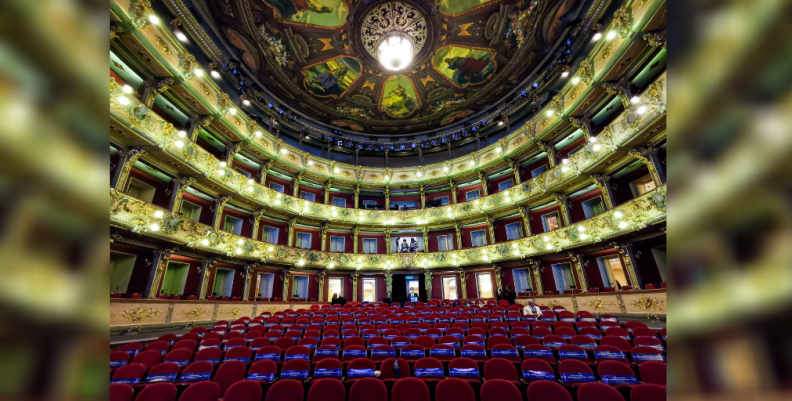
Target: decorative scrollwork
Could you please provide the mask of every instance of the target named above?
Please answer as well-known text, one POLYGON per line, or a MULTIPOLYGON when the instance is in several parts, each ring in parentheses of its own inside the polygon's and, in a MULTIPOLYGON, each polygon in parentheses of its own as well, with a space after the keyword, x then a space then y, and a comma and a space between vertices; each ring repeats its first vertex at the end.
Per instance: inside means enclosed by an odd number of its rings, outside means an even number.
POLYGON ((130 309, 122 311, 119 315, 125 319, 129 320, 133 322, 140 322, 144 320, 149 319, 158 315, 162 312, 161 311, 153 308, 137 307, 139 308, 130 309))
POLYGON ((392 1, 379 4, 372 8, 362 20, 361 36, 363 45, 368 53, 377 59, 379 43, 391 32, 398 31, 409 36, 414 46, 414 51, 416 55, 423 47, 427 38, 427 25, 424 14, 413 4, 396 1, 392 1))
POLYGON ((663 310, 663 306, 665 303, 665 301, 659 299, 646 296, 641 297, 631 301, 630 304, 634 307, 648 311, 655 310, 663 310))

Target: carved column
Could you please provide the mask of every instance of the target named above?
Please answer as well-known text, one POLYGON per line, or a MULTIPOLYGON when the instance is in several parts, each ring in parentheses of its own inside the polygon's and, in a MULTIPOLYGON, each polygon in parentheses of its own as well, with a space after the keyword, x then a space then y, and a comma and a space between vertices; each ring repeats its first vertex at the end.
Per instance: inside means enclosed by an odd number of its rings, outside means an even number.
POLYGON ((423 153, 421 148, 418 148, 419 162, 420 165, 423 165, 423 153))
POLYGON ((292 269, 291 268, 287 268, 285 269, 284 269, 282 274, 283 288, 282 295, 283 301, 287 301, 292 296, 289 292, 290 284, 290 274, 292 269))
POLYGON ((111 187, 121 191, 125 190, 131 168, 141 156, 148 152, 142 148, 133 148, 128 150, 121 150, 118 152, 120 157, 119 162, 119 166, 116 170, 111 182, 111 187))
POLYGON ((454 181, 449 179, 449 184, 451 192, 453 204, 457 204, 457 187, 454 181))
POLYGON ((166 249, 156 250, 153 253, 153 263, 146 291, 149 294, 147 298, 156 298, 159 292, 159 286, 163 276, 169 259, 175 250, 174 248, 170 248, 166 249))
POLYGON ((244 289, 242 297, 242 301, 246 301, 250 299, 249 295, 253 272, 255 267, 259 265, 258 263, 254 263, 249 265, 245 266, 245 280, 244 289))
POLYGON ((422 183, 420 184, 421 204, 421 209, 425 209, 426 207, 426 189, 424 184, 422 183))
MULTIPOLYGON (((260 225, 260 220, 263 216, 266 210, 266 207, 262 207, 256 211, 253 215, 254 217, 252 234, 251 238, 258 240, 258 233, 260 225)), ((263 234, 261 239, 263 242, 266 238, 263 234)))
POLYGON ((357 284, 360 273, 356 271, 355 271, 352 276, 353 282, 353 301, 358 301, 358 292, 357 290, 358 284, 357 284))
POLYGON ((552 196, 558 203, 560 207, 560 212, 563 222, 563 226, 569 226, 571 223, 571 216, 570 214, 567 195, 559 193, 553 193, 552 196))
POLYGON ((239 151, 242 147, 243 145, 242 141, 237 143, 233 143, 229 146, 227 147, 226 156, 226 162, 228 165, 230 169, 231 166, 235 156, 239 151))
POLYGON ((549 143, 540 141, 536 143, 546 154, 547 152, 550 168, 555 167, 557 163, 556 158, 556 151, 555 146, 549 143))
POLYGON ((516 186, 521 184, 520 168, 520 164, 517 160, 511 159, 510 158, 509 163, 509 164, 513 171, 514 175, 514 185, 516 186))
POLYGON ((497 290, 503 290, 502 275, 502 266, 498 264, 493 264, 493 274, 495 279, 496 287, 494 292, 497 294, 497 290))
POLYGON ((631 106, 631 100, 628 92, 629 88, 627 83, 623 81, 619 81, 615 82, 608 82, 602 83, 601 87, 610 95, 616 96, 620 97, 622 102, 625 109, 629 109, 631 106))
POLYGON ((288 221, 288 229, 287 246, 291 248, 294 244, 294 228, 297 218, 296 216, 288 221))
POLYGON ((327 232, 328 230, 327 223, 326 223, 321 226, 321 251, 323 252, 327 250, 326 241, 327 243, 327 232))
POLYGON ((175 213, 179 212, 183 195, 183 192, 195 182, 195 178, 191 177, 183 177, 181 178, 172 180, 172 191, 173 191, 171 195, 169 209, 175 213))
POLYGON ((610 243, 618 250, 631 282, 630 285, 635 289, 642 289, 643 287, 642 282, 635 268, 635 258, 632 247, 632 244, 626 243, 615 243, 610 243))
POLYGON ((262 163, 261 167, 260 182, 261 185, 266 185, 266 180, 268 172, 268 171, 271 167, 273 163, 273 159, 270 159, 262 163))
POLYGON ((188 129, 187 136, 191 142, 195 142, 201 129, 207 127, 212 123, 213 119, 211 116, 195 116, 190 119, 190 124, 188 129))
POLYGON ((392 281, 393 275, 391 271, 387 270, 385 274, 386 289, 387 297, 391 299, 392 299, 392 281))
POLYGON ((488 179, 485 173, 481 171, 478 171, 478 175, 479 179, 480 180, 482 185, 482 189, 481 194, 482 192, 482 197, 484 197, 488 196, 488 179))
POLYGON ((460 222, 455 222, 454 226, 456 235, 457 249, 462 249, 462 240, 461 227, 459 223, 460 222))
POLYGON ((390 187, 388 186, 384 188, 385 204, 385 209, 383 210, 389 211, 390 209, 390 187))
POLYGON ((540 262, 535 260, 529 260, 531 268, 531 272, 533 276, 536 287, 536 291, 539 295, 543 295, 544 293, 540 269, 540 262))
POLYGON ((169 86, 173 84, 173 78, 169 77, 163 78, 151 78, 144 81, 144 88, 140 99, 147 107, 151 108, 155 100, 156 96, 163 93, 169 89, 169 86))
POLYGON ((358 225, 357 224, 354 228, 353 235, 353 253, 359 253, 358 240, 360 229, 358 225))
POLYGON ((653 155, 653 151, 645 148, 634 148, 630 150, 629 154, 643 162, 649 171, 650 175, 656 186, 662 186, 665 177, 662 170, 659 165, 659 161, 656 156, 656 152, 653 155))
POLYGON ((319 291, 318 296, 317 298, 318 302, 327 302, 327 301, 324 295, 324 291, 325 279, 327 272, 326 270, 321 270, 317 276, 316 280, 318 281, 319 285, 319 291))
POLYGON ((325 183, 324 188, 324 204, 326 205, 330 205, 330 190, 333 182, 334 181, 330 180, 325 183))
POLYGON ((424 252, 429 252, 429 244, 430 240, 429 239, 429 230, 427 226, 423 226, 421 229, 423 234, 424 244, 424 252))
POLYGON ((488 231, 490 239, 489 245, 490 244, 495 244, 496 242, 494 226, 494 219, 491 215, 486 215, 484 216, 488 225, 488 231))
POLYGON ((211 270, 214 266, 219 260, 219 256, 202 261, 201 273, 200 280, 200 288, 199 299, 203 300, 206 299, 206 295, 208 286, 209 279, 211 272, 211 270))
POLYGON ((522 216, 525 235, 525 237, 531 236, 532 235, 532 231, 530 223, 530 212, 528 208, 524 206, 520 206, 518 209, 521 216, 522 216))
POLYGON ((578 254, 570 251, 569 255, 571 259, 572 265, 577 276, 580 285, 580 289, 583 293, 588 292, 587 278, 585 274, 581 260, 581 256, 578 254))
POLYGON ((460 280, 461 290, 460 294, 461 294, 460 298, 464 300, 468 298, 466 283, 467 278, 467 274, 465 270, 461 268, 458 268, 457 273, 459 274, 460 280))
POLYGON ((570 117, 569 120, 571 124, 577 128, 583 130, 585 141, 587 144, 592 136, 591 119, 584 117, 570 117))
POLYGON ((386 240, 386 253, 391 253, 391 244, 390 240, 391 230, 390 228, 386 228, 385 230, 386 240))
POLYGON ((425 269, 424 272, 425 280, 426 296, 426 300, 428 301, 432 299, 432 273, 429 269, 425 269))
POLYGON ((360 185, 356 185, 355 189, 354 190, 354 208, 357 209, 359 208, 359 197, 361 189, 360 185))
POLYGON ((215 199, 215 203, 214 208, 215 206, 213 221, 213 228, 218 230, 221 222, 222 214, 223 210, 227 202, 231 197, 233 195, 223 195, 215 199))
POLYGON ((612 191, 610 187, 610 177, 599 173, 594 173, 589 175, 592 180, 601 191, 603 200, 606 210, 612 210, 615 206, 615 200, 612 191))
POLYGON ((298 198, 299 198, 299 185, 303 177, 303 173, 301 172, 294 177, 293 186, 293 197, 298 198))

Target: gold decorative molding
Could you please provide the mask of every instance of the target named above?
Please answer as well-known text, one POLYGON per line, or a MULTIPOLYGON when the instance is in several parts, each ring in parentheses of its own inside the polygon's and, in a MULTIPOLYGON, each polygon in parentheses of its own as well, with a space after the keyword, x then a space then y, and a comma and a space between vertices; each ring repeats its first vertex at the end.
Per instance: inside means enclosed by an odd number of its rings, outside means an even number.
POLYGON ((644 310, 649 311, 659 311, 664 309, 663 306, 666 303, 663 300, 647 296, 643 296, 636 299, 631 300, 630 304, 634 307, 644 310))
POLYGON ((607 302, 598 297, 599 298, 593 299, 595 300, 590 300, 583 305, 587 306, 596 310, 597 309, 605 309, 607 305, 608 306, 614 306, 617 304, 613 302, 607 302))
POLYGON ((181 314, 189 318, 195 318, 206 312, 206 311, 198 306, 194 306, 196 307, 191 308, 181 311, 181 314))
POLYGON ((159 315, 161 311, 156 309, 143 307, 139 307, 135 308, 129 309, 123 311, 118 314, 125 319, 135 323, 143 321, 159 315))

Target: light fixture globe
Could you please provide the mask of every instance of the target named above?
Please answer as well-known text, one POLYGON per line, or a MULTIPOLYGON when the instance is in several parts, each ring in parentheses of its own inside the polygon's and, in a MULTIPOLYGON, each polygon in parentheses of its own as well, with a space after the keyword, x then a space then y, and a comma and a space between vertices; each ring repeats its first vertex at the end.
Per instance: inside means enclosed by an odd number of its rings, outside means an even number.
POLYGON ((390 33, 382 40, 378 46, 378 52, 377 57, 383 67, 390 70, 397 71, 403 69, 411 62, 414 55, 415 48, 410 37, 402 32, 396 31, 390 33))

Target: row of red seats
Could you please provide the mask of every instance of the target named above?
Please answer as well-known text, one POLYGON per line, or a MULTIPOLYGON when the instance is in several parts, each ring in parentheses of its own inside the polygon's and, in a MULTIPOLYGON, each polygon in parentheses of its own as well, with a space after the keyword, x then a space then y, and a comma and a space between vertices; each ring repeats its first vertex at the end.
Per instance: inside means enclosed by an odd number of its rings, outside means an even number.
MULTIPOLYGON (((387 383, 391 388, 391 401, 430 401, 476 401, 474 388, 479 390, 481 400, 521 401, 524 387, 528 400, 577 400, 654 401, 665 400, 665 364, 659 363, 642 375, 662 383, 640 384, 635 377, 628 381, 617 363, 601 365, 595 378, 585 365, 567 364, 560 369, 562 373, 558 376, 540 364, 525 364, 523 376, 528 378, 519 379, 510 369, 510 364, 492 360, 484 368, 483 382, 473 362, 461 360, 448 370, 453 377, 447 377, 438 361, 426 358, 418 362, 414 371, 410 372, 404 361, 388 360, 383 366, 377 379, 372 367, 361 360, 359 366, 350 364, 343 377, 334 375, 341 369, 328 363, 326 367, 317 366, 312 376, 306 377, 309 367, 295 360, 292 368, 285 368, 275 380, 272 361, 262 361, 252 366, 245 381, 244 365, 236 361, 224 363, 212 378, 188 383, 177 382, 182 392, 179 400, 192 401, 214 401, 222 398, 226 401, 280 401, 303 400, 307 388, 308 398, 325 401, 388 400, 387 383), (409 390, 402 394, 400 389, 408 383, 409 390), (593 385, 597 394, 588 394, 593 385), (363 392, 359 391, 361 386, 367 389, 363 392)), ((135 401, 174 401, 179 390, 165 374, 160 374, 153 384, 134 384, 140 391, 135 401)), ((110 389, 110 401, 132 401, 136 389, 126 383, 113 383, 110 389)))

